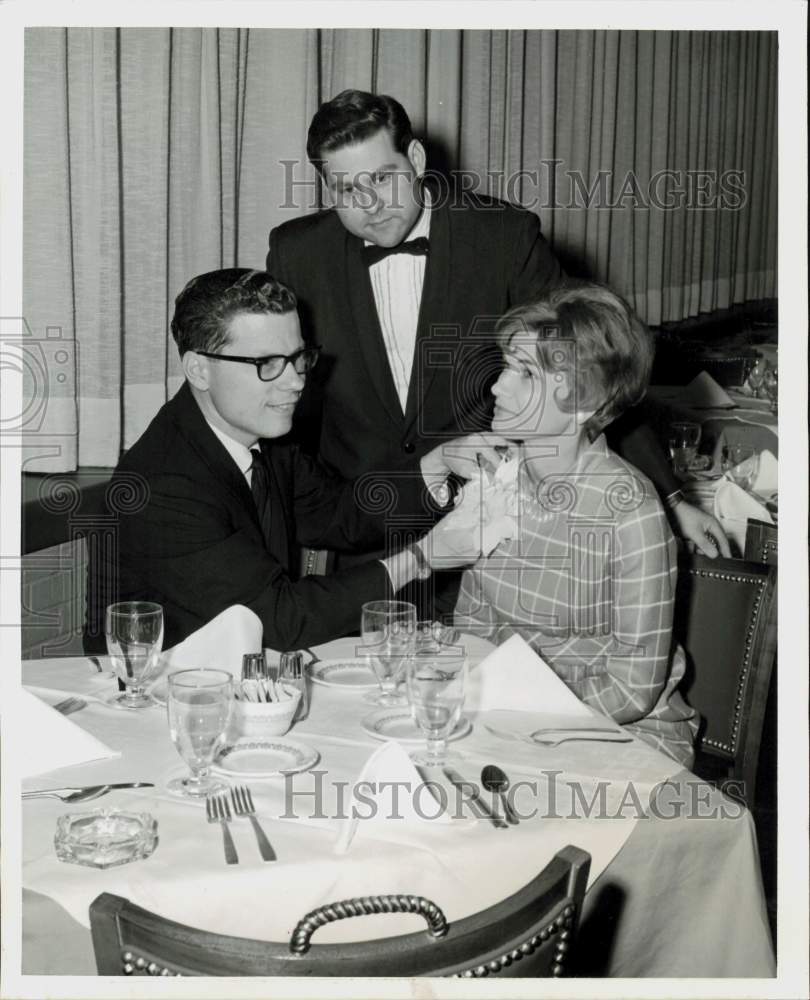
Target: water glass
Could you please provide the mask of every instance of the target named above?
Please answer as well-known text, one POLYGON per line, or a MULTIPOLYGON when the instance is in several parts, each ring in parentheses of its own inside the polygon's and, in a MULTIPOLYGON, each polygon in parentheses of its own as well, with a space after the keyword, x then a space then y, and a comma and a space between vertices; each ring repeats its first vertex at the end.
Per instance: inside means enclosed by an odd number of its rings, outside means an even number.
POLYGON ((761 392, 771 401, 771 412, 776 413, 778 409, 778 370, 769 366, 766 371, 761 386, 761 392))
POLYGON ((467 666, 465 651, 461 646, 425 644, 410 660, 407 670, 407 688, 412 717, 426 738, 426 750, 412 753, 410 758, 417 764, 431 767, 444 765, 452 756, 447 751, 447 741, 459 721, 464 701, 467 666))
POLYGON ((723 446, 722 453, 722 467, 723 471, 729 479, 745 491, 750 491, 756 479, 759 469, 759 455, 755 448, 745 444, 728 444, 723 446))
POLYGON ((159 604, 141 601, 114 603, 106 607, 105 634, 107 647, 115 672, 125 686, 125 691, 117 693, 107 700, 109 704, 126 709, 138 709, 155 704, 145 691, 146 684, 158 670, 163 641, 163 610, 159 604))
POLYGON ((167 709, 171 738, 179 754, 190 768, 191 775, 170 781, 167 786, 170 791, 184 797, 199 798, 228 788, 227 784, 211 777, 210 770, 215 755, 224 741, 233 705, 233 680, 231 674, 223 670, 205 669, 187 669, 169 675, 167 709))
POLYGON ((701 428, 699 424, 691 422, 672 422, 669 428, 668 442, 670 455, 675 473, 682 476, 687 475, 697 455, 697 450, 701 437, 701 428))
POLYGON ((759 357, 749 372, 746 380, 755 397, 760 397, 760 391, 765 375, 767 368, 767 363, 764 358, 759 357))
POLYGON ((385 707, 395 707, 407 704, 407 698, 397 692, 398 681, 404 676, 406 664, 414 652, 416 639, 416 607, 412 603, 397 601, 375 601, 362 605, 361 630, 363 642, 363 652, 369 661, 380 686, 380 691, 367 699, 374 704, 385 707))

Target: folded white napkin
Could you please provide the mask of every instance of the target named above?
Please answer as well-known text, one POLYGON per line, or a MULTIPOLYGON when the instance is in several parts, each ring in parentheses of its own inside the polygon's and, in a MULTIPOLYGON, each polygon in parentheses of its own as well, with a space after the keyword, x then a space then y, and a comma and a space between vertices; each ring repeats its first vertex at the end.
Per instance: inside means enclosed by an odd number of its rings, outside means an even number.
POLYGON ((593 718, 593 714, 529 645, 518 635, 513 635, 469 672, 465 706, 472 711, 510 710, 536 712, 561 716, 587 716, 593 718))
POLYGON ((778 489, 778 463, 776 458, 770 450, 766 449, 760 453, 758 471, 751 491, 767 497, 778 489))
POLYGON ((690 406, 698 408, 733 408, 736 404, 720 385, 705 371, 701 371, 683 390, 680 396, 680 400, 690 406))
POLYGON ((164 652, 162 659, 162 665, 170 671, 188 668, 202 668, 226 670, 240 678, 243 654, 262 651, 263 630, 261 621, 253 611, 243 605, 235 605, 228 608, 173 648, 164 652))
POLYGON ((736 484, 723 477, 719 482, 714 498, 714 515, 720 520, 727 535, 734 541, 740 552, 744 551, 747 520, 752 518, 773 524, 772 518, 766 507, 736 484))
POLYGON ((111 749, 72 721, 23 688, 20 692, 18 706, 21 740, 14 750, 22 762, 21 777, 26 778, 61 768, 92 761, 120 756, 120 751, 111 749))
POLYGON ((342 822, 334 848, 335 854, 344 854, 354 838, 362 819, 361 831, 378 838, 389 833, 395 837, 407 827, 428 828, 440 825, 446 828, 452 819, 433 796, 429 788, 424 786, 422 778, 402 745, 390 740, 374 751, 363 766, 354 786, 362 796, 362 801, 347 803, 348 816, 342 822), (395 799, 392 788, 398 786, 395 799))

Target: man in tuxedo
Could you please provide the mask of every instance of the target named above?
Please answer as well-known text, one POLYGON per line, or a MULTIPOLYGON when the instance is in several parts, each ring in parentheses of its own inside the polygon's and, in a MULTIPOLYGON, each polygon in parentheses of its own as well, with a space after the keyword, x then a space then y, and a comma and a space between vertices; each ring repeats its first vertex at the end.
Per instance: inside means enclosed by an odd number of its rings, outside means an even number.
MULTIPOLYGON (((451 191, 426 179, 426 153, 401 105, 393 98, 349 89, 320 107, 310 126, 306 151, 322 180, 329 207, 271 230, 266 268, 295 290, 305 331, 323 348, 324 363, 308 388, 300 431, 330 467, 349 477, 389 466, 409 454, 421 455, 443 441, 490 426, 491 387, 503 363, 491 335, 495 320, 512 306, 535 299, 564 279, 561 268, 542 236, 537 215, 498 200, 451 191)), ((673 514, 681 533, 709 555, 729 554, 726 539, 716 519, 685 503, 657 439, 639 416, 628 415, 608 434, 613 448, 652 479, 673 514)), ((454 587, 451 581, 444 601, 453 601, 454 587)))
MULTIPOLYGON (((103 646, 103 608, 113 600, 151 600, 164 606, 165 646, 172 646, 237 602, 253 609, 264 625, 264 645, 283 650, 309 646, 358 629, 362 603, 390 596, 412 579, 428 577, 432 559, 459 566, 478 557, 473 539, 469 553, 447 553, 441 533, 430 532, 419 544, 399 545, 397 550, 326 577, 295 578, 296 544, 325 545, 341 550, 377 547, 386 541, 386 527, 401 508, 407 515, 437 509, 427 485, 440 483, 450 471, 464 475, 464 465, 446 466, 441 455, 411 457, 360 484, 344 481, 298 449, 287 437, 305 378, 319 357, 317 348, 303 344, 294 294, 265 272, 235 268, 208 273, 191 280, 178 297, 172 324, 186 381, 119 463, 108 496, 139 483, 144 487, 141 502, 131 500, 117 511, 117 564, 90 575, 91 624, 86 640, 89 651, 103 646), (379 505, 380 490, 391 502, 379 505)), ((482 441, 481 450, 495 460, 495 451, 482 441)))

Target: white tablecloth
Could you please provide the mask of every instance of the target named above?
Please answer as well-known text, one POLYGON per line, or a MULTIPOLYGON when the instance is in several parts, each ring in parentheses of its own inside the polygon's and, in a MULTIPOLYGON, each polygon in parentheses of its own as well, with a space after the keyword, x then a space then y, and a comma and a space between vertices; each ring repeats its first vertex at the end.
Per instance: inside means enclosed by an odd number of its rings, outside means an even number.
MULTIPOLYGON (((157 708, 135 715, 92 703, 73 719, 121 753, 120 758, 58 771, 26 782, 25 788, 131 779, 156 781, 156 790, 114 792, 89 805, 69 807, 49 798, 24 803, 23 885, 29 892, 24 913, 24 972, 93 972, 78 944, 64 957, 48 929, 59 925, 67 940, 82 941, 82 934, 64 913, 87 925, 87 904, 101 892, 116 892, 174 919, 221 932, 285 941, 297 919, 315 905, 349 896, 392 891, 418 893, 434 898, 451 920, 488 905, 524 884, 566 843, 576 843, 594 856, 582 940, 592 950, 610 940, 602 971, 623 976, 770 976, 773 968, 751 818, 734 807, 728 817, 637 818, 655 784, 674 772, 675 764, 642 743, 618 744, 569 743, 551 750, 498 741, 475 718, 472 736, 454 745, 465 757, 458 770, 475 780, 483 762, 499 761, 514 778, 537 784, 516 802, 541 814, 503 832, 483 821, 404 828, 391 819, 382 838, 361 831, 345 856, 332 853, 339 824, 335 819, 281 819, 286 810, 283 781, 250 781, 261 819, 280 861, 262 864, 248 823, 243 820, 231 824, 242 864, 237 868, 224 865, 220 828, 206 824, 201 806, 172 800, 161 786, 183 767, 170 742, 164 712, 157 708), (159 820, 160 845, 147 861, 102 872, 57 862, 51 841, 58 814, 102 805, 148 810, 159 820)), ((352 781, 377 744, 361 730, 360 719, 371 710, 356 694, 313 685, 311 715, 289 734, 320 749, 322 780, 310 773, 295 778, 296 804, 308 810, 316 780, 323 782, 325 802, 334 804, 335 781, 352 781)), ((63 690, 96 692, 114 682, 95 673, 88 660, 33 661, 25 665, 24 682, 63 690)), ((411 931, 420 924, 391 926, 391 918, 363 921, 363 936, 411 931)), ((350 920, 319 930, 320 942, 352 936, 350 920)), ((322 657, 350 653, 353 642, 343 641, 317 650, 322 657)), ((726 801, 697 784, 708 812, 726 801)), ((487 647, 473 642, 469 651, 474 661, 487 647)))

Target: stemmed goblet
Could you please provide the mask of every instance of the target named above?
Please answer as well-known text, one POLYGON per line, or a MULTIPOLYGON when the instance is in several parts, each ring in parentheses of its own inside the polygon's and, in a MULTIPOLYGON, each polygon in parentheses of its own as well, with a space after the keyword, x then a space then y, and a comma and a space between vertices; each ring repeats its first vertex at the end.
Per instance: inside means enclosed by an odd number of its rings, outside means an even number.
POLYGON ((397 601, 375 601, 364 604, 362 608, 361 627, 364 654, 369 660, 381 690, 368 698, 372 703, 384 707, 397 707, 407 704, 407 697, 397 693, 397 685, 415 648, 416 638, 416 608, 412 603, 397 601))
POLYGON ((769 366, 766 371, 763 379, 761 389, 765 396, 770 400, 772 413, 777 413, 778 409, 778 369, 769 366))
POLYGON ((722 447, 722 469, 728 478, 746 492, 750 491, 756 479, 759 469, 759 455, 754 447, 742 444, 729 444, 722 447))
POLYGON ((433 767, 445 764, 453 755, 448 754, 447 741, 459 721, 464 701, 467 666, 467 660, 464 647, 442 644, 437 641, 420 643, 407 667, 407 691, 413 719, 426 738, 426 750, 411 753, 411 759, 417 764, 433 767))
POLYGON ((233 704, 233 678, 229 672, 212 669, 186 669, 171 674, 168 679, 167 711, 171 738, 179 754, 190 768, 191 775, 171 780, 167 786, 170 791, 183 797, 200 798, 228 788, 227 783, 210 777, 210 769, 215 755, 225 737, 233 704))
POLYGON ((105 635, 108 652, 117 675, 125 685, 125 690, 112 696, 109 700, 110 705, 126 709, 138 709, 155 704, 145 692, 145 685, 158 669, 163 640, 163 610, 159 604, 141 601, 114 603, 107 607, 105 618, 105 635))
POLYGON ((674 470, 678 475, 685 476, 689 473, 692 463, 696 457, 701 437, 701 426, 696 423, 683 421, 670 423, 668 440, 669 450, 674 470))

